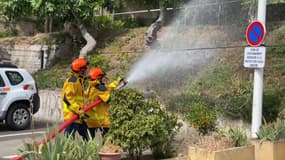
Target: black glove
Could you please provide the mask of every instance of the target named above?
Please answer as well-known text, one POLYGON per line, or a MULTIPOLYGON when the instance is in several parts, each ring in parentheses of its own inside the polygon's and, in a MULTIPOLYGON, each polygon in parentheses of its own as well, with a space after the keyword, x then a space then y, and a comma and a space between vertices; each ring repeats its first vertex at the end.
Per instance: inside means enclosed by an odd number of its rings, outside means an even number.
POLYGON ((78 110, 80 111, 78 115, 80 121, 81 119, 81 121, 88 118, 90 117, 85 113, 84 114, 83 110, 78 110))
POLYGON ((121 78, 119 82, 120 84, 123 83, 125 85, 129 82, 127 81, 123 78, 121 78))

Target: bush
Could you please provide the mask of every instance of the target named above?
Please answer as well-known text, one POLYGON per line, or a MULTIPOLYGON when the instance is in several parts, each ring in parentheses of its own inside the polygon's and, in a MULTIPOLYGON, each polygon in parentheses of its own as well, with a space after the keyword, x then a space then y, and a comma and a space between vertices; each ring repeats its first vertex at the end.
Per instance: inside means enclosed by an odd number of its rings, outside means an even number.
POLYGON ((281 104, 281 100, 280 93, 278 92, 266 92, 264 93, 263 102, 263 116, 266 122, 272 122, 276 121, 277 118, 282 109, 281 104))
POLYGON ((64 71, 65 76, 62 76, 63 72, 57 68, 56 67, 51 70, 42 70, 38 71, 33 75, 37 83, 39 88, 41 89, 52 88, 61 88, 63 85, 64 81, 68 74, 67 75, 64 71))
POLYGON ((97 31, 101 32, 113 30, 117 30, 116 31, 121 29, 124 25, 124 23, 122 21, 118 20, 114 21, 112 17, 107 15, 102 15, 104 16, 100 16, 96 17, 95 22, 96 27, 97 31))
POLYGON ((111 68, 110 64, 109 66, 110 61, 104 56, 100 54, 95 54, 93 55, 89 55, 88 54, 87 59, 90 64, 88 65, 94 67, 99 67, 103 69, 106 72, 108 72, 111 68))
MULTIPOLYGON (((244 120, 248 122, 251 122, 252 114, 252 95, 250 94, 234 94, 236 95, 231 95, 221 96, 218 101, 218 111, 224 115, 224 116, 235 119, 240 119, 244 120)), ((265 91, 263 97, 263 117, 265 121, 270 122, 275 121, 281 111, 281 102, 280 93, 276 92, 269 91, 265 91)))
POLYGON ((273 47, 272 46, 272 51, 277 54, 280 55, 285 55, 285 48, 284 44, 285 40, 285 27, 282 27, 277 30, 276 38, 276 42, 275 42, 277 45, 273 47))
POLYGON ((212 108, 211 108, 207 105, 203 103, 196 103, 192 105, 190 111, 186 116, 186 120, 187 120, 192 124, 193 128, 199 129, 198 130, 199 133, 204 135, 208 133, 209 131, 213 131, 216 130, 216 119, 217 121, 216 111, 212 108))
POLYGON ((272 51, 277 54, 280 55, 285 55, 285 46, 283 45, 279 45, 281 46, 276 46, 272 47, 272 51))
POLYGON ((177 96, 171 97, 170 97, 167 103, 167 109, 171 111, 176 111, 174 112, 182 113, 189 112, 190 110, 190 106, 191 106, 196 103, 203 103, 208 105, 209 106, 214 106, 215 104, 215 102, 211 97, 207 96, 196 95, 188 94, 182 94, 177 96))
POLYGON ((16 28, 16 24, 12 23, 11 24, 7 23, 6 25, 5 23, 4 30, 5 31, 0 32, 0 38, 6 37, 10 37, 17 36, 19 35, 18 30, 16 28))
POLYGON ((221 96, 218 100, 218 109, 217 109, 220 113, 226 117, 228 117, 234 119, 241 119, 245 120, 249 122, 251 121, 251 110, 252 106, 251 104, 252 98, 251 94, 238 94, 236 95, 229 95, 221 96))
POLYGON ((273 141, 276 140, 280 140, 285 139, 285 120, 276 119, 278 120, 274 123, 272 123, 266 124, 261 126, 257 134, 258 138, 258 139, 265 140, 273 141))
POLYGON ((145 23, 147 22, 143 19, 139 18, 133 19, 135 18, 123 18, 122 20, 124 23, 124 27, 129 28, 135 28, 139 27, 148 26, 151 24, 149 23, 145 23))
POLYGON ((234 144, 235 147, 239 147, 244 146, 248 144, 248 139, 246 134, 245 133, 245 132, 238 128, 230 128, 228 132, 229 136, 231 140, 234 144))
POLYGON ((127 150, 131 159, 135 158, 140 159, 142 152, 146 149, 151 148, 154 152, 154 156, 161 156, 157 158, 165 158, 166 153, 170 154, 170 149, 169 145, 172 139, 179 127, 177 123, 177 117, 173 115, 169 115, 168 113, 161 109, 159 103, 154 99, 144 99, 143 95, 136 90, 127 88, 127 89, 116 90, 112 95, 110 103, 111 107, 110 109, 111 121, 112 126, 107 136, 107 139, 112 141, 112 143, 122 146, 123 148, 127 150))
POLYGON ((65 160, 80 159, 90 159, 99 160, 99 158, 98 153, 102 146, 102 144, 96 139, 92 139, 91 137, 89 141, 84 140, 81 136, 77 135, 73 140, 72 136, 66 137, 60 134, 56 134, 55 138, 42 145, 42 146, 37 144, 39 143, 33 142, 32 144, 26 143, 24 143, 24 148, 25 149, 21 150, 20 149, 21 155, 25 155, 25 159, 30 160, 60 160, 67 159, 65 160))
POLYGON ((100 41, 99 46, 103 45, 104 47, 104 41, 108 41, 108 40, 113 38, 116 35, 122 33, 124 24, 125 23, 119 20, 112 20, 114 19, 110 16, 106 15, 102 16, 100 16, 95 18, 95 23, 91 24, 90 28, 93 28, 96 34, 95 36, 96 40, 100 41))

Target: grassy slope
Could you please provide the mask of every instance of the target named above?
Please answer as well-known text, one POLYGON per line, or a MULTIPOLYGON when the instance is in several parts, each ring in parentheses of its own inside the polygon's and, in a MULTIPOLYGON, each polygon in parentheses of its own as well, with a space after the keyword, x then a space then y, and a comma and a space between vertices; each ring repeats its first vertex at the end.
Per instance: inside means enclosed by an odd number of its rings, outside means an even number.
MULTIPOLYGON (((252 95, 253 73, 253 69, 247 69, 243 67, 243 48, 239 48, 237 49, 227 49, 220 53, 215 63, 212 64, 201 72, 199 74, 189 85, 186 93, 181 93, 186 96, 186 101, 179 107, 189 107, 197 97, 200 99, 206 97, 205 101, 209 101, 214 102, 211 104, 231 107, 228 110, 230 114, 241 116, 246 119, 250 119, 249 115, 239 115, 240 109, 250 113, 252 95), (187 97, 192 96, 192 98, 187 97)), ((119 75, 123 75, 128 71, 131 64, 141 55, 141 51, 145 49, 144 47, 143 36, 146 28, 138 28, 134 29, 131 29, 114 38, 111 42, 106 43, 103 45, 108 47, 98 49, 98 53, 89 55, 92 57, 100 55, 106 59, 99 60, 105 64, 110 63, 107 70, 108 76, 110 80, 115 78, 119 75)), ((285 55, 283 51, 285 43, 285 26, 284 26, 269 33, 266 40, 266 44, 269 46, 276 44, 281 44, 284 46, 278 48, 268 47, 264 78, 264 88, 265 94, 269 94, 273 93, 273 97, 270 99, 276 99, 276 96, 280 97, 282 102, 280 105, 284 108, 285 74, 285 55)), ((70 70, 69 66, 72 59, 68 59, 57 64, 50 69, 36 73, 35 76, 41 88, 61 88, 63 81, 67 76, 70 70)), ((172 103, 175 108, 179 108, 178 104, 172 103)), ((269 108, 275 104, 268 104, 269 108)), ((96 63, 92 66, 101 66, 96 63)), ((174 97, 173 101, 178 101, 174 97)))
MULTIPOLYGON (((96 53, 88 55, 93 65, 89 67, 101 67, 106 68, 107 76, 110 80, 115 78, 120 75, 124 75, 128 70, 129 66, 133 63, 144 49, 144 33, 147 28, 135 28, 137 29, 132 29, 124 31, 123 33, 111 40, 103 42, 97 42, 100 43, 105 43, 103 44, 98 44, 98 46, 109 46, 105 48, 99 48, 96 53), (99 62, 93 59, 100 58, 99 62)), ((73 58, 69 58, 60 61, 49 69, 37 72, 34 76, 37 81, 39 86, 42 89, 53 88, 61 88, 65 79, 66 79, 70 70, 70 64, 73 58)))
MULTIPOLYGON (((243 68, 243 47, 238 49, 228 49, 221 53, 217 60, 207 68, 201 72, 197 78, 190 84, 186 95, 190 95, 198 97, 202 96, 207 97, 207 102, 209 98, 213 105, 223 108, 222 112, 232 117, 250 120, 251 107, 253 84, 253 77, 254 69, 243 68), (242 113, 240 112, 248 112, 248 114, 242 113)), ((285 87, 285 26, 283 26, 269 33, 265 41, 267 46, 280 45, 279 47, 267 47, 267 51, 266 64, 264 72, 264 108, 263 112, 269 116, 269 121, 276 117, 276 114, 269 115, 276 108, 276 112, 279 112, 278 106, 282 108, 280 110, 285 108, 285 94, 284 96, 285 87)))
MULTIPOLYGON (((220 55, 216 62, 203 71, 190 86, 189 91, 196 94, 203 94, 211 96, 216 96, 220 93, 225 93, 229 91, 229 88, 235 88, 236 91, 240 90, 253 81, 253 69, 243 68, 243 47, 238 49, 228 49, 222 53, 220 55), (222 65, 215 65, 220 64, 222 65)), ((275 47, 268 47, 267 52, 266 63, 264 75, 264 84, 265 90, 279 89, 284 90, 285 88, 285 52, 281 53, 277 53, 275 47)), ((268 46, 276 44, 281 45, 285 48, 285 26, 284 26, 272 32, 270 32, 266 40, 265 40, 268 46), (283 32, 283 36, 281 35, 283 32)))

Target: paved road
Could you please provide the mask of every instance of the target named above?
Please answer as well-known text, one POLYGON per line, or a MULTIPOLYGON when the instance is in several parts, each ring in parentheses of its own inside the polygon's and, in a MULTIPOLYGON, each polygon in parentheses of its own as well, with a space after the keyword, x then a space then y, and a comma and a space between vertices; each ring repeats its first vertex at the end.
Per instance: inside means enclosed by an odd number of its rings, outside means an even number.
POLYGON ((52 128, 53 124, 45 122, 41 122, 37 121, 38 122, 34 122, 34 127, 32 127, 33 129, 24 130, 20 131, 13 131, 2 124, 0 124, 0 159, 10 159, 18 153, 18 149, 21 148, 21 145, 23 141, 27 142, 31 142, 33 140, 39 141, 47 130, 47 126, 49 126, 49 128, 52 128))

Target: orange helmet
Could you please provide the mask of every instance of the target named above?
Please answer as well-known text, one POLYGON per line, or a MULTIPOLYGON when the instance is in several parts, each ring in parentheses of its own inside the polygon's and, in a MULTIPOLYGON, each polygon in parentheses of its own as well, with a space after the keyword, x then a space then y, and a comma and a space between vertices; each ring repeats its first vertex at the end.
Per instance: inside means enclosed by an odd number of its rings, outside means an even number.
POLYGON ((91 70, 90 68, 89 74, 89 78, 93 80, 99 79, 103 77, 104 75, 105 77, 105 72, 100 68, 92 68, 91 70))
POLYGON ((78 72, 79 72, 80 68, 87 67, 88 63, 86 59, 82 58, 76 58, 78 59, 73 60, 71 67, 73 71, 78 72))

